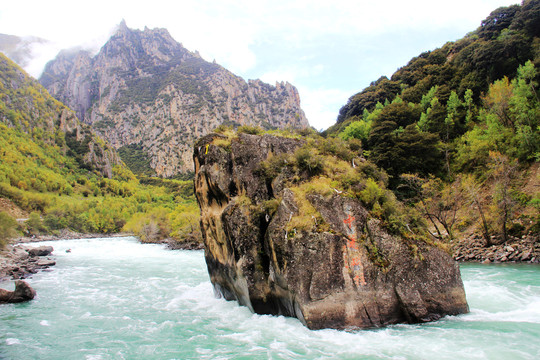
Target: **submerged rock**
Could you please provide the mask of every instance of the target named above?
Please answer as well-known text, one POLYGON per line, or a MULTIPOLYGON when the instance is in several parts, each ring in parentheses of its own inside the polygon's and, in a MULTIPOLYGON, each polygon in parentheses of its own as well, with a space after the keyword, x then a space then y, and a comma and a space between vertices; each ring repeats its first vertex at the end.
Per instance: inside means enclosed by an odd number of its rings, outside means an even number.
POLYGON ((9 291, 4 289, 0 289, 0 304, 5 303, 16 303, 23 302, 31 300, 35 297, 36 293, 34 289, 26 282, 18 279, 15 283, 15 291, 9 291))
POLYGON ((376 218, 372 217, 359 200, 343 196, 336 190, 332 195, 322 196, 315 193, 307 196, 307 205, 290 186, 294 181, 301 182, 285 163, 271 179, 261 173, 261 162, 281 154, 291 154, 304 143, 298 140, 267 135, 261 136, 242 134, 232 141, 217 134, 211 134, 199 140, 194 150, 195 172, 195 191, 201 211, 201 226, 205 248, 205 257, 210 277, 216 292, 228 300, 236 300, 258 314, 275 314, 296 317, 311 329, 331 328, 342 329, 376 327, 397 323, 413 323, 431 321, 446 315, 453 315, 468 312, 468 307, 458 265, 448 254, 439 248, 425 243, 411 244, 411 240, 390 234, 376 218), (290 228, 299 216, 306 216, 305 207, 311 206, 318 215, 306 218, 312 224, 306 227, 290 228))

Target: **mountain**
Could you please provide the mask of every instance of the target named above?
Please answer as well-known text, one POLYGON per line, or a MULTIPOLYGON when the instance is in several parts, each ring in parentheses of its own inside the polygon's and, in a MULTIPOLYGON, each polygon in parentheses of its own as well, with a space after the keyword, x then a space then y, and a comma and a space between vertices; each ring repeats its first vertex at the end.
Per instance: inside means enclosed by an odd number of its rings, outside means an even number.
POLYGON ((124 153, 134 149, 147 155, 151 167, 159 176, 166 177, 193 171, 191 147, 195 139, 209 132, 220 125, 248 125, 266 128, 307 127, 308 122, 301 108, 299 95, 295 87, 288 83, 277 83, 275 87, 258 80, 246 81, 217 64, 204 61, 198 53, 190 52, 172 38, 165 29, 131 30, 123 20, 117 31, 95 56, 85 51, 63 51, 52 61, 47 64, 40 81, 52 95, 75 110, 80 119, 108 140, 114 147, 122 149, 124 153))
POLYGON ((81 233, 111 233, 123 230, 137 234, 143 241, 158 241, 165 238, 180 241, 198 241, 198 210, 193 194, 193 186, 191 181, 142 177, 138 180, 122 162, 114 149, 101 138, 86 124, 80 123, 74 112, 52 97, 40 84, 4 55, 0 53, 0 216, 4 222, 5 236, 0 236, 0 251, 8 234, 15 236, 11 230, 19 229, 26 234, 54 234, 67 236, 65 230, 81 233), (10 215, 29 219, 23 225, 8 220, 10 215))

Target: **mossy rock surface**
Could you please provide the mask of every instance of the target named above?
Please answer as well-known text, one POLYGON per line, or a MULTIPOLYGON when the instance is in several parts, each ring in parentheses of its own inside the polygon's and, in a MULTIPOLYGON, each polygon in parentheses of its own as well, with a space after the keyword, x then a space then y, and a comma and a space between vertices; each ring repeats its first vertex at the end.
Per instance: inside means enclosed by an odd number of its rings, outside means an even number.
POLYGON ((229 300, 235 300, 259 314, 277 314, 296 317, 311 329, 331 328, 344 329, 378 327, 390 324, 432 321, 446 315, 454 315, 467 312, 468 308, 458 266, 446 252, 414 236, 403 236, 390 233, 382 220, 373 215, 360 199, 343 190, 317 190, 332 181, 320 181, 320 174, 314 175, 293 161, 295 152, 306 145, 305 140, 266 135, 237 134, 225 148, 218 146, 226 137, 217 133, 199 139, 194 150, 196 195, 201 209, 201 225, 205 246, 205 256, 211 280, 216 290, 229 300), (279 162, 281 166, 273 167, 270 179, 263 166, 270 158, 290 154, 289 160, 279 162))

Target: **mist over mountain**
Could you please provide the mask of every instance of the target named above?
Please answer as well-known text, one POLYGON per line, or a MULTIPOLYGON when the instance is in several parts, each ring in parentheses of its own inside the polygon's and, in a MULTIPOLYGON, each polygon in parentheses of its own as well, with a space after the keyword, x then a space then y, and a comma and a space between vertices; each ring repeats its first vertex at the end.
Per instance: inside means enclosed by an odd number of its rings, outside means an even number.
POLYGON ((32 36, 26 37, 22 37, 5 34, 0 34, 0 51, 2 52, 21 67, 26 67, 35 56, 34 51, 35 46, 43 45, 49 42, 47 40, 32 36))

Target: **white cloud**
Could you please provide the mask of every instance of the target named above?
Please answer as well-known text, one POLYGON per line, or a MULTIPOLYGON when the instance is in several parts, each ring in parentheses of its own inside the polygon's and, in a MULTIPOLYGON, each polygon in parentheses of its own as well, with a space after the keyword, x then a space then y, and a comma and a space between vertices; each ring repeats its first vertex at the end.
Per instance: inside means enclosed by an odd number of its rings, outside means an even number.
POLYGON ((325 67, 321 64, 316 64, 309 66, 300 66, 293 64, 288 66, 277 67, 271 71, 261 74, 258 78, 265 82, 272 84, 276 82, 287 81, 293 84, 303 78, 315 77, 321 74, 325 67))
POLYGON ((324 88, 314 88, 299 86, 298 89, 300 94, 302 107, 311 126, 318 130, 323 130, 335 123, 339 109, 347 102, 348 98, 352 95, 352 91, 348 90, 324 88))

